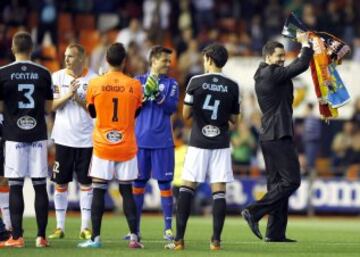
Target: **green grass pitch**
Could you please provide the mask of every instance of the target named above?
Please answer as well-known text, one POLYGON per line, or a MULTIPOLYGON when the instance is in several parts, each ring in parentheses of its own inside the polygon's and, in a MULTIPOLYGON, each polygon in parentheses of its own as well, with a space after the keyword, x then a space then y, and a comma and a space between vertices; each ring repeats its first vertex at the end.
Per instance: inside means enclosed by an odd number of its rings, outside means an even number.
MULTIPOLYGON (((299 240, 299 242, 291 244, 279 243, 266 243, 259 240, 253 235, 241 217, 228 217, 225 223, 222 241, 223 250, 214 252, 209 250, 209 241, 211 233, 211 217, 190 217, 185 239, 186 247, 184 251, 171 251, 163 249, 165 242, 162 238, 162 220, 160 216, 145 216, 142 221, 142 232, 145 249, 135 250, 127 248, 127 243, 121 240, 122 236, 128 232, 123 215, 106 215, 103 220, 102 233, 103 249, 77 249, 80 219, 77 217, 68 217, 66 223, 66 235, 64 239, 50 241, 51 247, 44 249, 36 249, 34 245, 35 227, 35 218, 25 218, 24 224, 26 247, 22 249, 0 249, 0 256, 9 257, 25 256, 45 257, 105 257, 110 256, 125 257, 139 256, 143 257, 186 256, 190 257, 219 256, 230 257, 234 256, 241 257, 256 257, 260 256, 273 257, 283 256, 288 257, 299 256, 308 257, 312 256, 327 257, 339 256, 343 257, 360 256, 360 217, 344 218, 305 218, 291 217, 288 226, 288 237, 299 240)), ((55 220, 52 216, 49 221, 48 234, 55 228, 55 220)), ((260 225, 264 234, 266 224, 264 220, 260 225)))

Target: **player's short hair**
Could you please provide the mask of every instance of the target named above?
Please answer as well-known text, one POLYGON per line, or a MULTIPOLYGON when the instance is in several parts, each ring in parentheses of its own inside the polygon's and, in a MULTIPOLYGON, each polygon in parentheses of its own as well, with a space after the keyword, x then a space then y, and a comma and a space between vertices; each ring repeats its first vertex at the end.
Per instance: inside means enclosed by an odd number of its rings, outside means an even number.
POLYGON ((160 58, 160 57, 162 53, 171 54, 173 52, 172 49, 164 47, 159 45, 155 45, 155 46, 151 48, 149 56, 149 61, 150 67, 152 64, 152 60, 153 58, 157 59, 160 58))
POLYGON ((228 59, 228 53, 225 47, 222 45, 218 43, 212 43, 203 49, 202 54, 207 58, 211 58, 215 64, 218 68, 222 68, 226 63, 228 59))
POLYGON ((106 59, 109 64, 114 67, 116 67, 121 66, 121 65, 126 57, 126 51, 123 44, 121 43, 113 43, 108 49, 106 55, 106 59))
POLYGON ((23 53, 30 54, 33 48, 33 44, 32 39, 30 33, 22 31, 21 32, 17 32, 13 37, 12 44, 12 49, 14 53, 23 53))
POLYGON ((71 43, 66 47, 70 49, 72 48, 76 48, 78 52, 79 55, 83 57, 84 55, 85 57, 85 49, 81 44, 75 43, 71 43))
POLYGON ((276 48, 280 48, 284 49, 284 45, 279 42, 275 41, 269 41, 263 46, 262 51, 262 55, 264 59, 267 56, 272 55, 275 51, 276 48))

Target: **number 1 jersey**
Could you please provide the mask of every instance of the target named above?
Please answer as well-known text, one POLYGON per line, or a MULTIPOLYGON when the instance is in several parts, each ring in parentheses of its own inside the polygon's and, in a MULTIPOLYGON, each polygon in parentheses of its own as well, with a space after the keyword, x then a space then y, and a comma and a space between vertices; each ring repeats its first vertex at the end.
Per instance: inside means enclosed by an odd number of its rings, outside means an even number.
POLYGON ((137 109, 141 106, 142 100, 142 91, 140 82, 127 76, 121 72, 117 71, 111 71, 103 75, 90 80, 86 96, 87 104, 95 106, 96 114, 96 119, 93 134, 93 149, 96 156, 102 159, 113 161, 127 161, 132 159, 137 153, 137 147, 135 135, 135 114, 137 109))
POLYGON ((4 121, 3 136, 5 140, 19 142, 33 142, 47 139, 47 129, 45 119, 45 100, 53 100, 52 83, 51 74, 46 68, 31 61, 17 61, 0 68, 0 100, 4 102, 4 121))
POLYGON ((189 145, 192 146, 205 149, 219 149, 228 148, 230 145, 229 126, 228 122, 232 114, 239 114, 240 109, 239 92, 238 84, 221 73, 209 73, 192 77, 187 86, 184 104, 192 106, 192 118, 193 118, 191 135, 189 145))

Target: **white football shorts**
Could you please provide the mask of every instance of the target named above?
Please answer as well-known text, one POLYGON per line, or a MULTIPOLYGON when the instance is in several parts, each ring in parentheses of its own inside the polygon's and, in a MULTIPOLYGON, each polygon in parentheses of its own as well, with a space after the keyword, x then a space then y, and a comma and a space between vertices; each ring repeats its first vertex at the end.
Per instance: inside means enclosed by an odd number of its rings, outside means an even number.
POLYGON ((9 141, 5 141, 5 177, 10 178, 22 178, 26 177, 35 178, 44 178, 48 176, 48 153, 47 149, 48 145, 47 140, 42 140, 29 143, 9 141))
POLYGON ((229 183, 234 180, 233 175, 232 165, 231 158, 231 148, 217 149, 203 149, 195 147, 189 146, 186 155, 185 159, 183 172, 182 179, 188 181, 201 183, 207 181, 210 183, 229 183))
POLYGON ((120 181, 131 181, 135 180, 138 176, 138 166, 136 154, 133 159, 126 161, 121 162, 102 159, 98 157, 93 154, 89 169, 89 177, 97 178, 105 180, 110 181, 114 178, 120 181))

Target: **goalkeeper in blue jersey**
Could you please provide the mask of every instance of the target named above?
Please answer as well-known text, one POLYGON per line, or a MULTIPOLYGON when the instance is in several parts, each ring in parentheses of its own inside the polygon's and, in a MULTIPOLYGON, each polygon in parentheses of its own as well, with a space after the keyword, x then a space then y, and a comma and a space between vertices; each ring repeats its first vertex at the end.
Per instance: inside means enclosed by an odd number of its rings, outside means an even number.
POLYGON ((151 49, 149 57, 150 70, 148 73, 135 77, 142 83, 144 94, 144 102, 140 113, 136 121, 136 136, 138 147, 138 156, 139 178, 133 183, 133 193, 137 207, 138 231, 140 237, 140 219, 144 201, 144 197, 145 187, 150 177, 157 180, 161 196, 161 202, 165 224, 164 229, 164 239, 168 240, 172 240, 173 236, 171 228, 172 224, 173 200, 172 196, 171 183, 173 179, 174 167, 174 146, 170 116, 176 112, 179 98, 179 91, 178 84, 175 79, 167 76, 171 60, 171 56, 172 50, 161 46, 155 46, 151 49))

